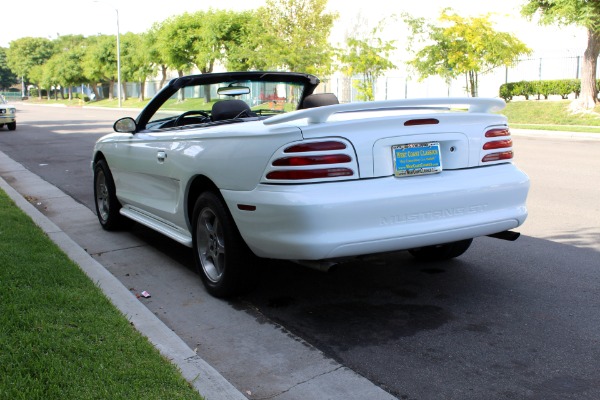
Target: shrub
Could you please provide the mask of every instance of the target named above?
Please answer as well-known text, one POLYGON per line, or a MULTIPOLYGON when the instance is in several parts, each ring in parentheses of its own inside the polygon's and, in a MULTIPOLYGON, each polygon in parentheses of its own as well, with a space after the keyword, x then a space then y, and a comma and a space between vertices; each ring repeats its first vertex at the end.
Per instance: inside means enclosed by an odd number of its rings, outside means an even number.
MULTIPOLYGON (((512 100, 514 96, 524 96, 527 101, 530 96, 542 96, 546 99, 551 95, 560 95, 563 100, 567 98, 569 94, 574 93, 576 97, 578 97, 581 89, 581 83, 579 79, 565 79, 561 80, 551 80, 529 81, 523 81, 507 83, 500 86, 498 95, 506 101, 512 100)), ((600 81, 599 79, 597 84, 600 85, 600 81)))

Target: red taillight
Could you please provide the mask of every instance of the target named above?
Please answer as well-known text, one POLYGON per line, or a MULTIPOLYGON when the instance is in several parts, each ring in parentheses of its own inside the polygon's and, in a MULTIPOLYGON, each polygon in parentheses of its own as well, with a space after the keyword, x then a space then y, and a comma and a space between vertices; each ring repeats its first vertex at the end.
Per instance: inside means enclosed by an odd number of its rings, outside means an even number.
POLYGON ((284 150, 285 153, 298 153, 303 152, 324 151, 341 150, 346 149, 346 145, 344 143, 336 141, 325 141, 323 142, 313 142, 309 143, 299 144, 289 147, 284 150))
MULTIPOLYGON (((494 128, 486 131, 485 136, 487 138, 500 138, 509 136, 509 138, 498 140, 491 140, 484 143, 481 150, 486 150, 507 149, 512 148, 513 144, 512 140, 510 137, 510 130, 505 127, 502 128, 494 128)), ((487 154, 482 158, 482 162, 491 162, 509 160, 513 158, 514 154, 512 150, 509 151, 497 152, 487 154)))
POLYGON ((333 164, 346 163, 351 161, 351 159, 348 155, 342 154, 335 154, 333 155, 324 155, 304 156, 288 157, 276 159, 272 164, 274 166, 303 166, 312 165, 333 164))
POLYGON ((488 150, 504 148, 508 148, 512 147, 513 144, 511 139, 507 139, 509 140, 502 140, 486 142, 483 146, 483 150, 488 150))
POLYGON ((483 157, 482 162, 488 162, 504 160, 513 159, 514 155, 512 151, 506 151, 508 152, 504 152, 492 153, 487 155, 483 157))
POLYGON ((485 137, 493 137, 510 136, 510 132, 508 128, 496 128, 490 130, 485 133, 485 137))
POLYGON ((271 181, 277 180, 282 181, 314 180, 323 179, 333 179, 354 176, 356 167, 352 154, 346 142, 335 140, 323 140, 325 141, 306 142, 294 144, 284 149, 271 163, 271 170, 266 173, 265 178, 271 181))
POLYGON ((280 180, 303 180, 349 176, 353 176, 353 170, 346 168, 330 168, 328 169, 318 169, 296 170, 279 170, 270 172, 265 176, 269 179, 280 180))

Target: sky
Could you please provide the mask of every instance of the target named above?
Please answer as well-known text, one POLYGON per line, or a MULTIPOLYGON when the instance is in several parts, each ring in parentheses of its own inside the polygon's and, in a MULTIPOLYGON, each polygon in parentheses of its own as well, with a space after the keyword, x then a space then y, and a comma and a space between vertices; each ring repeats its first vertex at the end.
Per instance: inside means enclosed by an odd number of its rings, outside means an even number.
MULTIPOLYGON (((139 33, 146 31, 155 23, 174 15, 213 8, 236 10, 254 9, 264 5, 264 0, 222 0, 218 3, 204 0, 61 0, 11 0, 10 15, 5 15, 0 24, 0 47, 8 47, 11 41, 26 36, 54 38, 69 34, 81 34, 88 36, 99 34, 117 34, 117 9, 120 33, 130 32, 139 33)), ((528 22, 519 15, 520 6, 525 0, 329 0, 327 8, 340 14, 334 26, 331 40, 335 44, 342 42, 347 29, 359 15, 373 25, 387 16, 407 12, 411 15, 435 19, 443 8, 451 7, 463 16, 476 16, 493 12, 497 30, 513 32, 516 36, 534 50, 535 54, 541 56, 565 56, 582 55, 586 42, 585 32, 581 28, 569 27, 541 27, 535 22, 528 22)), ((407 33, 397 24, 386 28, 385 36, 397 40, 400 48, 407 33)))

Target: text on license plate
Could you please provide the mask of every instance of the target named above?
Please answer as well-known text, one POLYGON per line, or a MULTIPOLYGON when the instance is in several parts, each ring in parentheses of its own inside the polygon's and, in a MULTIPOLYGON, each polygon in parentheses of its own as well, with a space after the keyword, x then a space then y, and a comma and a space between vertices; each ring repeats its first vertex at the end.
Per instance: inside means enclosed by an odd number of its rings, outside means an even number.
POLYGON ((427 143, 417 143, 392 146, 394 165, 394 175, 397 177, 402 177, 437 173, 442 171, 442 166, 440 150, 440 146, 438 142, 429 142, 427 143))

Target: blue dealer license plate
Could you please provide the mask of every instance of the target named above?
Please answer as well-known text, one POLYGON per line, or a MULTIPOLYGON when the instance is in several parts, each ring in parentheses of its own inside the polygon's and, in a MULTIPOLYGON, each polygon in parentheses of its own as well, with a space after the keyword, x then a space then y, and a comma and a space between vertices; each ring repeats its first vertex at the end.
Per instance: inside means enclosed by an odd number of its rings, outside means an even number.
POLYGON ((394 165, 394 175, 397 177, 403 177, 438 173, 442 171, 442 165, 439 142, 431 142, 429 143, 419 143, 399 145, 392 146, 394 165))

